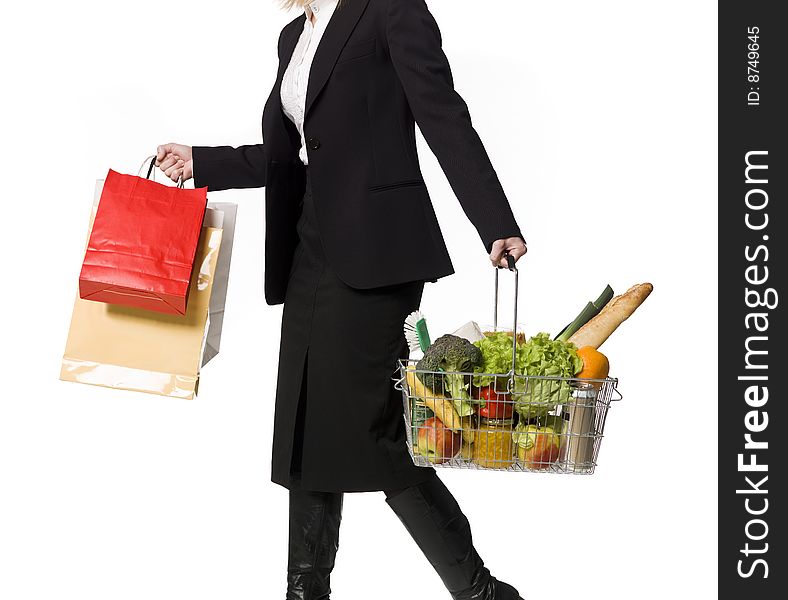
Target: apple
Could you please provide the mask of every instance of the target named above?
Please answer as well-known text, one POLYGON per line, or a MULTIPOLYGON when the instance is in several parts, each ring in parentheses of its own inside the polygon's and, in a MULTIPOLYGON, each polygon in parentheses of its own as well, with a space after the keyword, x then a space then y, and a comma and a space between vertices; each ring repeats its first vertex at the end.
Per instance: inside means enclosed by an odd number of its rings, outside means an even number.
POLYGON ((462 445, 462 437, 460 432, 455 432, 448 428, 437 417, 431 417, 419 426, 418 444, 417 445, 419 454, 426 457, 434 464, 440 464, 449 460, 455 456, 460 450, 462 445))
POLYGON ((561 436, 551 427, 538 427, 534 425, 530 425, 525 428, 526 436, 523 443, 518 444, 518 456, 525 464, 528 468, 540 470, 547 469, 553 463, 558 460, 561 453, 561 436))

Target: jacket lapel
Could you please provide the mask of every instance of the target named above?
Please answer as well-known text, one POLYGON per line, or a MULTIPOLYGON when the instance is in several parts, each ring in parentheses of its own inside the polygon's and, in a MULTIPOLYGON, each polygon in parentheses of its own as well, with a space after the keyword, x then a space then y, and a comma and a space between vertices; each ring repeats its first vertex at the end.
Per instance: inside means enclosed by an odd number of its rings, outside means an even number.
POLYGON ((303 30, 306 17, 304 13, 292 23, 288 32, 283 41, 282 55, 280 59, 277 77, 277 87, 281 87, 283 76, 286 69, 289 64, 300 36, 303 30))
POLYGON ((303 15, 293 22, 284 36, 277 76, 273 92, 276 112, 280 120, 287 140, 289 140, 289 144, 294 148, 300 148, 300 136, 293 122, 285 115, 281 101, 281 90, 284 74, 289 64, 303 29, 305 20, 305 15, 303 15))
MULTIPOLYGON (((306 102, 304 114, 305 120, 311 107, 325 85, 344 45, 367 5, 370 0, 343 0, 333 14, 320 41, 311 65, 307 89, 306 102)), ((291 57, 296 42, 293 42, 293 46, 290 50, 291 57)), ((301 27, 303 30, 303 21, 300 21, 301 27)))

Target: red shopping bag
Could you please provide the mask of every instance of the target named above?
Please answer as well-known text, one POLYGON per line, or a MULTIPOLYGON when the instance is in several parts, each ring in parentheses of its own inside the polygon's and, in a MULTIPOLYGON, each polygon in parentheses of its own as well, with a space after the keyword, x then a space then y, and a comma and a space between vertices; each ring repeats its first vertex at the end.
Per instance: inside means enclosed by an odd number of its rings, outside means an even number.
POLYGON ((191 273, 207 204, 207 188, 189 189, 164 185, 146 178, 118 173, 110 169, 104 184, 80 274, 79 285, 80 298, 114 304, 136 307, 169 314, 185 314, 191 273))

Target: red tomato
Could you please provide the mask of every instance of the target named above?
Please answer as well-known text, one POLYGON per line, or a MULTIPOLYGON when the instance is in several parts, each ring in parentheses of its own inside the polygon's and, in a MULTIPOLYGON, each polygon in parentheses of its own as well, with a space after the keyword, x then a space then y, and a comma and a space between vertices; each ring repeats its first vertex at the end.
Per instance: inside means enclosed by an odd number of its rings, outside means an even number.
POLYGON ((485 402, 485 406, 479 410, 479 415, 485 418, 500 419, 511 418, 513 414, 513 406, 510 394, 496 392, 494 386, 492 385, 479 388, 477 397, 485 402))

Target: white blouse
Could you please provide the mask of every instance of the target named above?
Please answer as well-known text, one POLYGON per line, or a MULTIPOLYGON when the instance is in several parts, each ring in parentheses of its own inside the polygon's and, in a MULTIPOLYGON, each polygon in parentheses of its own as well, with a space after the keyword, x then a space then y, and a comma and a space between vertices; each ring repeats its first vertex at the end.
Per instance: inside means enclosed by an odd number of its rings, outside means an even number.
POLYGON ((293 53, 291 60, 283 76, 281 91, 281 100, 283 111, 297 127, 301 140, 301 145, 299 156, 302 162, 307 166, 308 162, 303 126, 307 89, 310 69, 316 50, 331 17, 337 5, 337 0, 313 0, 304 6, 306 16, 304 27, 293 53), (309 20, 314 13, 315 24, 309 20))

